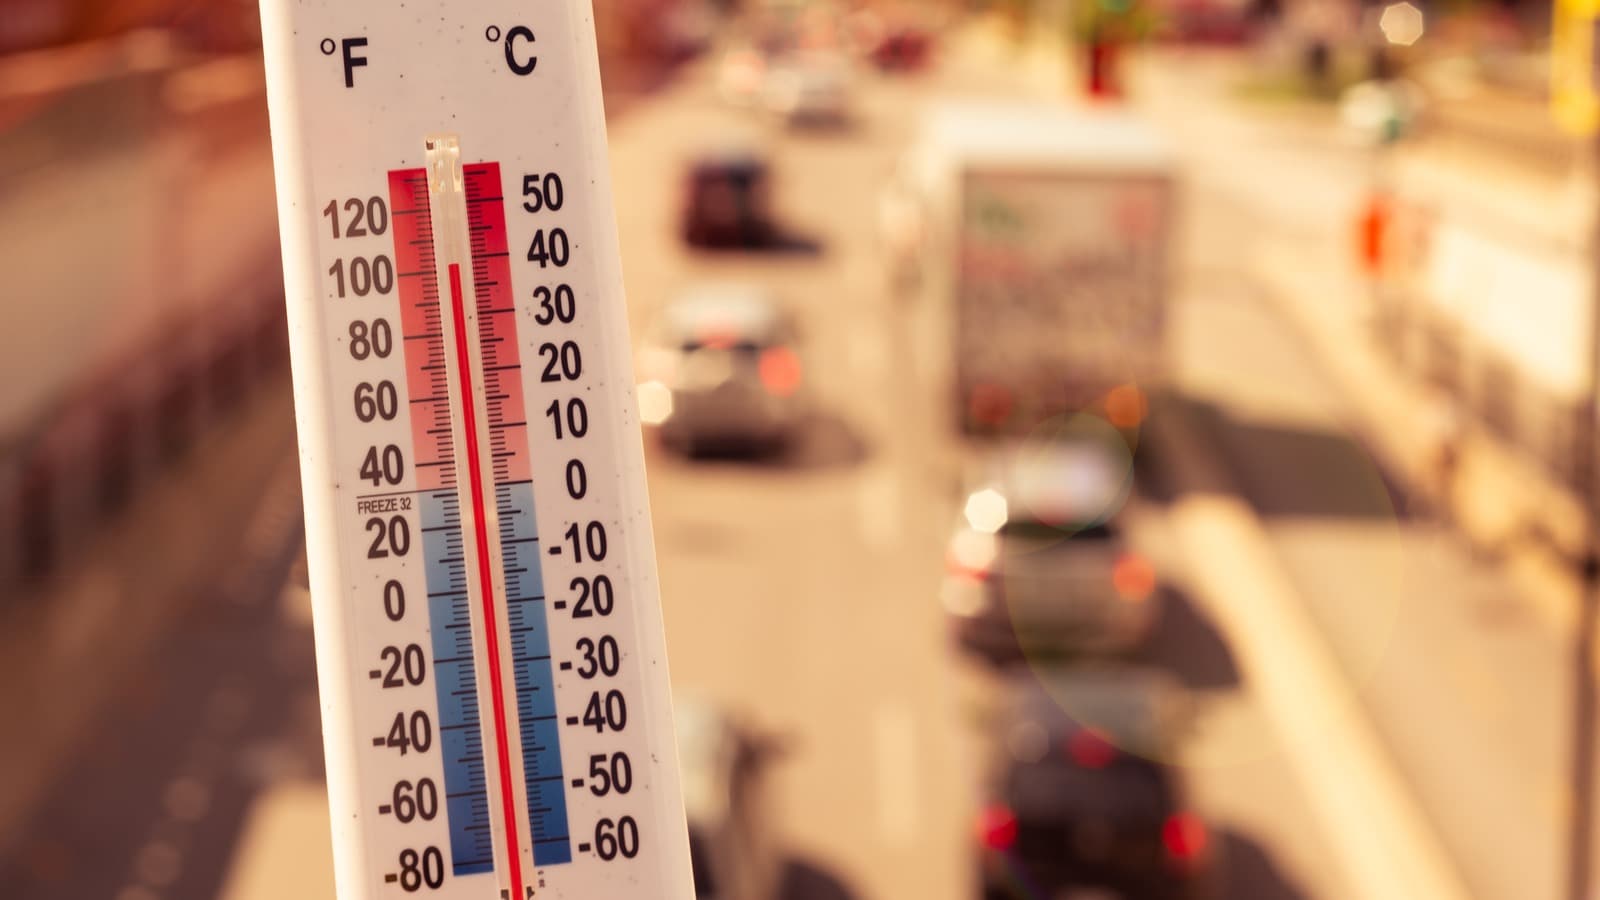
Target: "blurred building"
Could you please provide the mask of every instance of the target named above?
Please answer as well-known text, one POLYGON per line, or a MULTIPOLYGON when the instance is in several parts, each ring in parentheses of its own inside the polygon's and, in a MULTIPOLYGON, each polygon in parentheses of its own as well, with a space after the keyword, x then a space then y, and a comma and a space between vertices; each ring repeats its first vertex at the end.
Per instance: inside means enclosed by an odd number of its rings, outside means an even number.
POLYGON ((158 28, 182 36, 190 46, 222 50, 247 48, 259 43, 259 13, 255 0, 6 0, 4 14, 0 16, 0 55, 115 37, 141 28, 158 28))
POLYGON ((182 451, 210 418, 226 414, 258 373, 277 368, 283 357, 282 307, 257 8, 253 0, 159 0, 50 2, 10 0, 0 24, 0 149, 9 163, 0 173, 0 240, 8 249, 10 329, 0 339, 0 349, 15 373, 0 397, 0 583, 16 572, 45 575, 59 562, 64 547, 182 451))

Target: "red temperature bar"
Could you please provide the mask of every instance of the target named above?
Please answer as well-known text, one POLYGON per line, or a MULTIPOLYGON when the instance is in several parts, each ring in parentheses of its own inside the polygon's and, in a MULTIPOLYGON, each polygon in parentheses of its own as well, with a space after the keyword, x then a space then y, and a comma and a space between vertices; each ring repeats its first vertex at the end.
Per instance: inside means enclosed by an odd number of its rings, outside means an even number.
POLYGON ((513 898, 522 897, 521 863, 511 766, 497 624, 498 618, 492 571, 495 561, 491 559, 484 491, 478 460, 480 449, 474 399, 475 391, 467 337, 466 310, 459 264, 452 262, 449 266, 450 306, 456 341, 457 370, 462 400, 460 411, 468 467, 474 543, 477 555, 481 599, 485 624, 486 657, 496 734, 496 754, 501 785, 502 801, 513 898))

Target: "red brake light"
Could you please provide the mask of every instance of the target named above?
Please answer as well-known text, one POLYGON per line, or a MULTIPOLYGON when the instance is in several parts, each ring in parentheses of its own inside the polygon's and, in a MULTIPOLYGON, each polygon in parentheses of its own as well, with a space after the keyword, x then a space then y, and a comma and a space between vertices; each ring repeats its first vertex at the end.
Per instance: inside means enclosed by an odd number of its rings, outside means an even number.
POLYGON ((799 388, 801 380, 801 365, 798 355, 791 348, 779 346, 767 349, 761 355, 759 361, 759 376, 766 389, 772 394, 779 397, 791 396, 799 388))
POLYGON ((1142 601, 1154 592, 1156 585, 1156 575, 1150 563, 1142 557, 1133 553, 1124 553, 1116 561, 1113 567, 1112 578, 1115 589, 1123 599, 1133 601, 1142 601))
POLYGON ((1018 834, 1018 825, 1014 814, 1009 808, 1001 804, 994 804, 980 811, 977 824, 978 836, 985 847, 992 850, 1007 850, 1015 844, 1018 834))
POLYGON ((1135 384, 1124 384, 1111 389, 1105 396, 1103 403, 1108 421, 1117 428, 1126 430, 1136 428, 1144 421, 1148 408, 1144 394, 1135 384))
POLYGON ((1072 761, 1083 768, 1092 769, 1102 769, 1109 765, 1116 759, 1118 751, 1102 732, 1093 728, 1085 728, 1074 732, 1068 740, 1066 749, 1072 761))
POLYGON ((991 575, 990 569, 972 566, 964 563, 951 554, 947 561, 948 571, 951 575, 977 582, 986 581, 991 575))
POLYGON ((1196 814, 1184 812, 1172 815, 1164 823, 1162 829, 1162 843, 1170 859, 1180 864, 1191 865, 1197 862, 1205 853, 1208 841, 1208 833, 1204 823, 1196 814))

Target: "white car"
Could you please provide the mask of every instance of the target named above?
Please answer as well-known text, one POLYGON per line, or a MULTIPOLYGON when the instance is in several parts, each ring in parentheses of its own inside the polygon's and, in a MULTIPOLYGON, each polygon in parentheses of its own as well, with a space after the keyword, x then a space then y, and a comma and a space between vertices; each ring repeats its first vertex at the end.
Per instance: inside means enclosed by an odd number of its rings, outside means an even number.
POLYGON ((941 598, 959 646, 992 662, 1007 663, 1021 657, 1103 655, 1130 650, 1147 636, 1157 616, 1156 575, 1150 563, 1128 545, 1118 516, 1132 481, 1128 455, 1096 441, 1067 441, 1008 453, 966 497, 960 521, 950 541, 941 598))
POLYGON ((792 318, 763 288, 747 285, 719 285, 696 289, 667 307, 640 353, 638 399, 641 421, 658 429, 663 443, 689 454, 705 450, 777 451, 795 436, 805 413, 802 365, 792 318))

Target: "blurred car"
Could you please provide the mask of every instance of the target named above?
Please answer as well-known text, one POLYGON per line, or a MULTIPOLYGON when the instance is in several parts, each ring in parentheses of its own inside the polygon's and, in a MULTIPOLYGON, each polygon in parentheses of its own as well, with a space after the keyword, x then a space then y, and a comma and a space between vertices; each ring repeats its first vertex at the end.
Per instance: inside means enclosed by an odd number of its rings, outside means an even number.
POLYGON ((851 93, 848 67, 844 60, 832 54, 809 54, 796 57, 769 68, 764 87, 765 102, 768 110, 792 125, 800 126, 839 125, 847 122, 851 114, 851 93))
POLYGON ((803 418, 802 371, 795 327, 788 313, 761 287, 734 284, 701 287, 667 307, 641 354, 638 397, 641 421, 657 428, 664 443, 691 455, 703 449, 776 451, 793 438, 803 418))
POLYGON ((1130 469, 1127 456, 1094 440, 1069 440, 1007 452, 967 495, 961 518, 948 545, 947 572, 940 596, 960 647, 994 663, 1008 663, 1022 656, 1111 655, 1134 647, 1149 633, 1157 616, 1156 577, 1151 563, 1128 546, 1118 513, 1129 491, 1130 469))
POLYGON ((691 160, 684 178, 681 230, 684 240, 692 246, 712 248, 749 248, 766 246, 774 240, 775 232, 770 206, 770 164, 765 154, 750 146, 731 145, 703 153, 691 160))
POLYGON ((997 726, 975 834, 984 900, 1020 900, 1045 897, 1091 900, 1198 900, 1211 895, 1215 856, 1206 822, 1187 806, 1179 770, 1168 763, 1188 723, 1187 695, 1162 672, 1132 667, 1020 673, 1009 682, 997 726))
POLYGON ((781 744, 770 736, 755 733, 719 708, 678 698, 674 710, 683 793, 688 822, 691 864, 698 899, 777 900, 783 875, 783 859, 774 839, 771 814, 763 794, 765 769, 782 751, 781 744))

